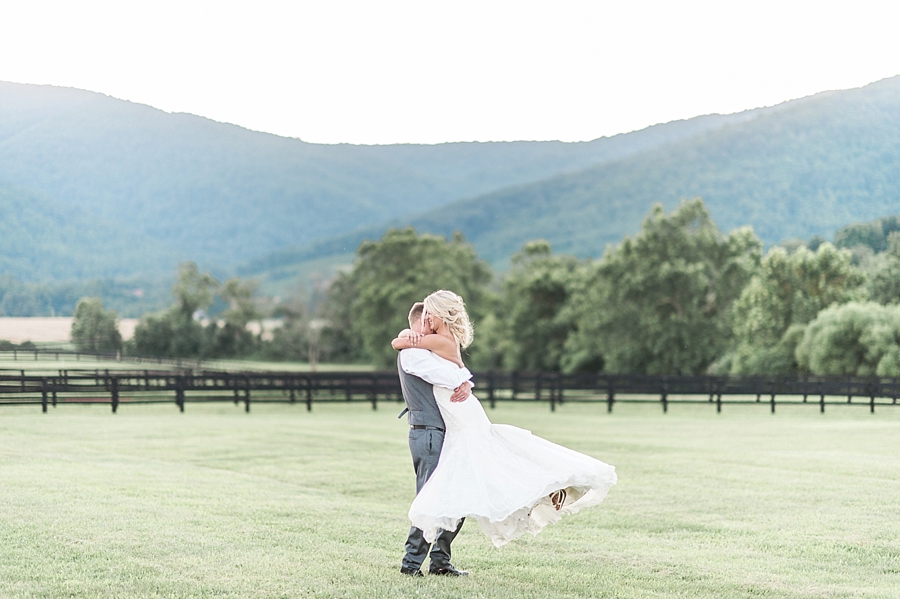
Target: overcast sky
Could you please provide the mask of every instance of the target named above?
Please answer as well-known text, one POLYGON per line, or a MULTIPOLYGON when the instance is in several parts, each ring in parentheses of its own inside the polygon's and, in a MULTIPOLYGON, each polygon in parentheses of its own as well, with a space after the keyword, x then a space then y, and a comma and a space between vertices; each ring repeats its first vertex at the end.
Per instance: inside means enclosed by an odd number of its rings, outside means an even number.
POLYGON ((586 140, 707 113, 727 113, 773 104, 826 90, 856 87, 900 73, 900 45, 897 41, 899 2, 685 1, 430 1, 426 0, 194 2, 188 0, 41 2, 0 2, 0 80, 76 87, 158 107, 167 111, 192 113, 254 129, 324 143, 377 143, 539 139, 586 140))

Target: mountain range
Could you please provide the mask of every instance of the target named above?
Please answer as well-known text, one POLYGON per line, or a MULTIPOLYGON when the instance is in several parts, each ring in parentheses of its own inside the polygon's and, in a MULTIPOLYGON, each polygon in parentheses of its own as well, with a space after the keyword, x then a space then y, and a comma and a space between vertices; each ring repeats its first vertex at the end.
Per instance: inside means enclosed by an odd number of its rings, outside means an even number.
MULTIPOLYGON (((749 224, 768 246, 790 238, 831 237, 842 226, 900 212, 900 76, 857 89, 823 93, 770 108, 741 113, 743 117, 637 153, 531 183, 505 188, 411 215, 391 224, 444 235, 461 230, 483 257, 502 269, 511 254, 532 238, 548 239, 556 251, 583 256, 600 256, 607 245, 637 231, 653 203, 659 202, 671 210, 683 199, 701 196, 723 231, 749 224)), ((245 272, 264 272, 277 279, 305 264, 341 254, 365 239, 377 238, 385 229, 383 223, 320 243, 278 251, 246 265, 245 272)))
POLYGON ((377 223, 398 219, 463 198, 633 155, 743 118, 714 116, 667 124, 631 134, 583 143, 539 142, 474 143, 378 146, 324 145, 254 131, 188 114, 176 114, 82 90, 0 82, 0 224, 0 251, 4 272, 26 280, 54 280, 91 277, 114 277, 170 273, 178 261, 191 260, 227 273, 240 264, 289 246, 301 246, 377 223))
POLYGON ((224 277, 235 273, 261 278, 269 289, 283 288, 315 269, 329 270, 349 261, 360 240, 377 238, 390 226, 415 226, 419 231, 447 234, 459 229, 486 259, 502 269, 511 254, 532 238, 547 238, 559 252, 598 257, 607 245, 635 232, 654 201, 671 209, 683 198, 701 196, 724 231, 749 223, 768 245, 790 237, 831 236, 841 226, 898 212, 900 201, 900 76, 857 89, 824 93, 770 107, 729 115, 709 115, 588 142, 515 142, 372 146, 314 144, 254 131, 192 115, 172 113, 82 90, 0 82, 0 272, 30 283, 92 280, 170 277, 179 261, 192 260, 224 277))

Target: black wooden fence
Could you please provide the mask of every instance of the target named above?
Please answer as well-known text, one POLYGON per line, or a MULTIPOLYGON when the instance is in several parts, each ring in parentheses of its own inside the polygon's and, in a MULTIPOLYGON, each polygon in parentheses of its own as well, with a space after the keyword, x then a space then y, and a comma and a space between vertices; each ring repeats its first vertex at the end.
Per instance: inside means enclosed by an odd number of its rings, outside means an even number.
POLYGON ((119 352, 86 351, 42 346, 29 348, 18 347, 0 350, 0 361, 36 361, 59 360, 91 362, 109 362, 113 361, 140 364, 166 365, 181 368, 202 368, 203 360, 186 358, 173 358, 154 356, 139 356, 125 355, 119 352))
MULTIPOLYGON (((255 372, 119 370, 60 370, 52 374, 29 374, 23 370, 0 370, 0 405, 40 405, 45 413, 50 405, 108 403, 114 413, 120 404, 175 403, 182 412, 186 403, 229 401, 250 410, 251 403, 303 403, 309 411, 314 403, 337 402, 367 402, 376 410, 380 401, 402 402, 397 372, 255 372)), ((773 414, 777 404, 805 404, 818 407, 824 413, 826 405, 844 404, 866 406, 874 413, 876 406, 896 406, 900 383, 897 378, 861 377, 728 377, 700 376, 570 375, 556 373, 484 372, 475 374, 476 395, 491 408, 501 401, 546 402, 552 411, 565 402, 590 402, 604 404, 610 413, 616 403, 657 403, 665 413, 672 404, 710 404, 720 413, 723 405, 750 404, 768 405, 773 414)))

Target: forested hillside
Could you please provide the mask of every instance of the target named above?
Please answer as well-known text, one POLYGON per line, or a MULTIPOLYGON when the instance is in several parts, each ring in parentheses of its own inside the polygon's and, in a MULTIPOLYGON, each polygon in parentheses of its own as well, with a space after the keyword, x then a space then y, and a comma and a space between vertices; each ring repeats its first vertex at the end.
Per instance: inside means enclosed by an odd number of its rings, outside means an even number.
MULTIPOLYGON (((362 239, 377 239, 391 226, 414 225, 419 231, 445 234, 460 230, 484 259, 503 271, 510 256, 531 239, 549 239, 556 251, 581 257, 602 255, 605 246, 635 232, 654 201, 671 210, 681 199, 700 196, 723 231, 749 223, 766 245, 817 235, 830 239, 841 226, 900 213, 900 77, 858 89, 828 93, 736 115, 699 117, 587 143, 529 142, 378 146, 322 145, 260 133, 190 115, 172 114, 94 93, 62 88, 0 83, 0 271, 5 299, 0 311, 24 315, 31 310, 71 312, 70 292, 84 283, 115 291, 115 307, 133 315, 152 297, 163 297, 177 263, 191 259, 223 280, 232 274, 263 279, 263 292, 289 292, 314 271, 329 272, 348 262, 362 239), (147 290, 143 299, 129 291, 147 290)), ((852 235, 870 235, 864 227, 852 235)))
MULTIPOLYGON (((90 92, 56 87, 0 83, 0 181, 27 195, 30 208, 26 230, 15 233, 12 221, 3 227, 12 235, 0 238, 3 273, 28 281, 94 277, 151 276, 170 273, 178 261, 189 260, 227 272, 238 264, 271 251, 304 244, 441 205, 457 199, 615 159, 749 117, 742 115, 704 117, 662 125, 635 133, 584 143, 532 142, 378 146, 322 145, 256 132, 187 114, 174 114, 90 92)), ((15 211, 10 190, 5 192, 0 210, 15 211)))
MULTIPOLYGON (((419 231, 446 234, 458 229, 476 246, 480 256, 503 268, 509 256, 530 239, 547 238, 558 251, 583 256, 599 256, 606 246, 637 230, 642 217, 656 201, 671 209, 683 198, 702 197, 716 221, 725 230, 749 224, 767 245, 790 238, 820 235, 830 239, 839 228, 856 221, 869 220, 900 211, 900 76, 854 90, 825 93, 757 113, 755 118, 731 124, 618 160, 582 170, 460 201, 391 224, 415 226, 419 231)), ((387 227, 382 225, 292 252, 282 252, 255 263, 257 270, 284 268, 291 262, 350 251, 363 239, 378 238, 387 227)))
POLYGON ((140 273, 155 270, 157 260, 174 261, 176 254, 165 243, 140 233, 137 228, 118 223, 102 214, 94 214, 79 206, 66 203, 0 182, 0 275, 14 275, 29 281, 63 280, 68 281, 82 280, 104 272, 140 273), (120 269, 123 248, 127 253, 130 270, 120 269))

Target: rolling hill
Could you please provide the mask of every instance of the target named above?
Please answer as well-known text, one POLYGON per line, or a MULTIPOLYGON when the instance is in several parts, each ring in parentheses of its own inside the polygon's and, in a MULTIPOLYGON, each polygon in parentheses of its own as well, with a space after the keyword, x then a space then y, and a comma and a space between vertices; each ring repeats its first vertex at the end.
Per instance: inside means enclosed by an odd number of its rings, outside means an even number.
MULTIPOLYGON (((447 234, 460 229, 484 257, 500 268, 527 239, 548 238, 559 252, 598 257, 606 245, 636 231, 654 201, 671 209, 683 198, 702 196, 720 227, 726 230, 749 223, 768 245, 790 237, 831 236, 842 226, 900 212, 900 76, 858 89, 824 93, 772 107, 726 116, 714 115, 660 125, 636 132, 582 143, 528 142, 377 146, 322 145, 260 133, 190 115, 172 114, 90 92, 63 88, 0 83, 0 274, 29 284, 52 285, 103 278, 122 282, 106 286, 127 299, 132 281, 162 281, 180 260, 194 260, 224 277, 234 273, 263 278, 267 290, 287 288, 315 272, 327 272, 350 260, 359 241, 379 237, 388 227, 412 225, 422 231, 447 234)), ((71 293, 67 291, 51 304, 61 313, 71 293)))
POLYGON ((745 119, 575 172, 562 174, 458 201, 375 227, 369 227, 319 243, 277 252, 245 264, 243 272, 274 280, 296 270, 306 262, 347 254, 363 239, 378 238, 388 226, 412 225, 422 232, 447 234, 460 229, 483 257, 502 269, 509 257, 529 239, 547 238, 557 251, 583 256, 600 256, 606 245, 636 231, 654 201, 673 209, 682 198, 702 197, 722 230, 750 224, 768 245, 790 238, 820 235, 829 238, 842 226, 900 212, 900 76, 857 89, 819 94, 752 113, 745 119))
POLYGON ((581 143, 529 142, 378 146, 322 145, 257 132, 187 114, 176 114, 86 91, 58 87, 0 83, 0 181, 6 190, 0 200, 0 211, 8 212, 24 202, 29 205, 29 223, 4 227, 13 236, 0 238, 0 272, 28 281, 61 280, 94 277, 157 276, 173 272, 176 262, 189 259, 226 273, 245 261, 288 246, 302 246, 379 222, 397 219, 460 199, 614 160, 745 119, 748 115, 710 116, 652 127, 635 133, 581 143))

